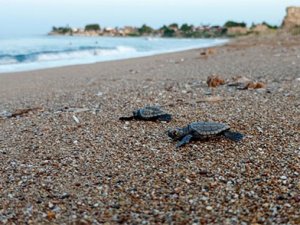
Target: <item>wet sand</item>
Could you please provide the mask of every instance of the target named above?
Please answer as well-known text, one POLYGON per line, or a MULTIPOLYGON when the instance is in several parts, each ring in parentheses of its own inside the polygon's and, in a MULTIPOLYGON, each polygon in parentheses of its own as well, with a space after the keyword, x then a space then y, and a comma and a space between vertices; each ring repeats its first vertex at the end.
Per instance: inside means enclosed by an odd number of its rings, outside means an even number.
POLYGON ((200 55, 203 49, 125 60, 9 74, 0 74, 0 113, 6 112, 11 113, 28 108, 28 112, 10 118, 0 117, 0 223, 59 224, 115 224, 119 223, 138 224, 300 224, 300 41, 298 36, 271 36, 241 38, 223 46, 214 48, 209 55, 200 55), (183 126, 194 121, 216 121, 230 124, 233 130, 243 133, 246 137, 238 143, 219 137, 199 142, 193 142, 179 149, 175 148, 175 143, 167 137, 166 132, 169 128, 183 126), (235 76, 244 76, 267 85, 267 89, 243 90, 225 85, 216 88, 215 93, 224 100, 216 102, 205 102, 209 90, 206 83, 207 75, 218 74, 229 82, 235 76), (130 115, 135 108, 158 104, 175 117, 170 123, 136 121, 122 122, 117 119, 121 116, 130 115))

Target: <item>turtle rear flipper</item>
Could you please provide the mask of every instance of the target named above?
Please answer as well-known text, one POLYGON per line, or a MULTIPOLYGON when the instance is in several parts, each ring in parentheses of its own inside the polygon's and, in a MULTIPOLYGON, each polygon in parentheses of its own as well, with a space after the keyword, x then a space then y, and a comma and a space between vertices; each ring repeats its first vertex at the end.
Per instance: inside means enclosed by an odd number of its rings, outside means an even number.
POLYGON ((228 131, 224 131, 223 134, 225 137, 233 141, 237 142, 243 139, 244 135, 238 132, 234 132, 227 130, 228 131))
POLYGON ((172 120, 172 116, 169 114, 165 114, 160 116, 159 116, 158 120, 160 121, 164 121, 169 122, 172 120))
POLYGON ((131 117, 120 117, 119 120, 125 121, 132 120, 136 117, 132 116, 129 116, 131 117))

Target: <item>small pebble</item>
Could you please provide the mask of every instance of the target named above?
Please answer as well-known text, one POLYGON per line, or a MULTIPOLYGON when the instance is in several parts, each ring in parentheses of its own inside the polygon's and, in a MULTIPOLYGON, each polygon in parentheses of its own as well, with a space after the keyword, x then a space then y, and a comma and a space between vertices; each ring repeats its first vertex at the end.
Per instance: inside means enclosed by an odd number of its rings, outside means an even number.
POLYGON ((280 179, 285 180, 288 178, 285 176, 281 176, 280 179))
POLYGON ((211 211, 213 208, 211 206, 207 206, 206 209, 206 210, 211 211))

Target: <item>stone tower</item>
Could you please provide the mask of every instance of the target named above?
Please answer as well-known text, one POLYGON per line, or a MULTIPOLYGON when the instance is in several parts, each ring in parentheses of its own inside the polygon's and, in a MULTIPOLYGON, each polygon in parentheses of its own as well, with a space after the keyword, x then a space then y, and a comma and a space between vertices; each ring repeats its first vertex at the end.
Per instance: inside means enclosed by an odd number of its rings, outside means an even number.
POLYGON ((289 7, 286 9, 287 13, 282 24, 282 27, 288 29, 292 28, 296 26, 299 26, 300 28, 300 7, 289 7))

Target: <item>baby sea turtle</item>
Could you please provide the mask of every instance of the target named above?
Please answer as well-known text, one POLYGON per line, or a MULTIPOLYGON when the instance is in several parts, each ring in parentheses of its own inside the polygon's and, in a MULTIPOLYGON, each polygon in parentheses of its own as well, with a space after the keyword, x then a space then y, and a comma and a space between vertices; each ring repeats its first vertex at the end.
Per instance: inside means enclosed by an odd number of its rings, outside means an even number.
POLYGON ((194 122, 182 128, 178 128, 170 129, 168 132, 168 136, 174 140, 179 140, 179 141, 176 146, 176 147, 180 147, 188 143, 192 140, 199 140, 204 139, 208 137, 219 135, 222 135, 231 140, 236 141, 240 141, 243 137, 242 133, 234 132, 230 131, 230 126, 226 124, 222 123, 212 122, 194 122))
POLYGON ((133 116, 127 117, 121 117, 118 119, 123 120, 132 120, 134 119, 139 120, 156 121, 156 120, 169 122, 172 118, 171 114, 169 114, 165 112, 158 106, 146 106, 146 107, 139 109, 133 111, 133 116))

